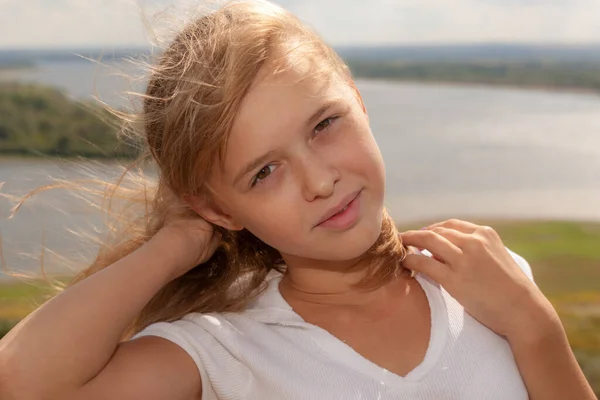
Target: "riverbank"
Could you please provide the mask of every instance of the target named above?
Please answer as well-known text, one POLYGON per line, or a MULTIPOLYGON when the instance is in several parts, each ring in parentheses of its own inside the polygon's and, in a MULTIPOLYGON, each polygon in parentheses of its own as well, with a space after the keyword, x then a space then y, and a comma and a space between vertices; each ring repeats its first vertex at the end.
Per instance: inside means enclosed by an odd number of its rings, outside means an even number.
POLYGON ((76 156, 100 158, 135 157, 137 150, 123 141, 118 140, 117 133, 119 122, 109 111, 91 102, 82 103, 73 99, 58 89, 41 85, 0 81, 0 113, 3 117, 0 126, 0 154, 52 156, 72 157, 76 156))
MULTIPOLYGON (((581 64, 562 62, 545 64, 541 61, 533 62, 505 62, 501 60, 459 63, 455 62, 432 62, 420 64, 411 62, 393 61, 369 62, 351 59, 347 61, 356 79, 385 82, 430 85, 472 87, 541 91, 559 93, 571 93, 600 95, 600 62, 592 62, 581 64)), ((18 66, 0 65, 0 81, 19 81, 23 74, 30 76, 37 71, 43 71, 43 66, 32 64, 18 66)))
POLYGON ((390 83, 391 84, 395 83, 421 85, 425 87, 450 87, 484 89, 513 90, 554 93, 561 94, 580 94, 594 96, 600 96, 600 88, 596 88, 577 86, 557 86, 521 83, 522 84, 512 83, 504 83, 488 81, 466 81, 435 79, 417 79, 413 78, 409 79, 397 78, 355 76, 356 79, 372 82, 390 83))
POLYGON ((418 61, 402 60, 372 60, 348 59, 347 62, 355 77, 378 79, 382 78, 399 81, 435 82, 451 82, 461 84, 484 84, 488 86, 503 85, 517 87, 523 87, 592 91, 600 93, 600 63, 595 61, 577 62, 538 59, 534 60, 505 60, 499 59, 418 61))
POLYGON ((565 221, 576 221, 580 223, 588 221, 600 223, 600 187, 587 189, 565 187, 555 189, 522 189, 518 188, 474 191, 459 191, 451 192, 390 195, 386 197, 386 207, 395 220, 408 224, 424 220, 437 220, 452 217, 468 219, 521 220, 533 221, 538 220, 565 221))
POLYGON ((18 77, 18 74, 24 71, 33 71, 39 69, 36 65, 30 64, 32 65, 0 65, 0 79, 8 77, 18 77))

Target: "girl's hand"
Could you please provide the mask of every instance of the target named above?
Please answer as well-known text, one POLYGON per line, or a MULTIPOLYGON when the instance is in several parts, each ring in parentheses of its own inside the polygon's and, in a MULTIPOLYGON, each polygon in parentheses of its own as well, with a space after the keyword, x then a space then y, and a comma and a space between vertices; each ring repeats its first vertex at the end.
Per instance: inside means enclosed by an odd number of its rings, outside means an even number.
POLYGON ((164 220, 160 222, 162 227, 154 237, 147 243, 151 248, 156 250, 158 255, 166 259, 168 268, 174 268, 171 274, 172 280, 184 274, 193 268, 207 261, 214 253, 221 243, 221 235, 214 229, 212 225, 201 217, 182 202, 168 189, 163 195, 165 207, 160 215, 164 220))
POLYGON ((509 253, 498 235, 492 228, 478 225, 459 220, 451 220, 433 225, 419 231, 410 231, 400 234, 405 245, 429 250, 434 258, 415 254, 408 255, 403 263, 406 268, 423 273, 439 283, 460 303, 471 316, 498 334, 508 338, 539 333, 550 322, 555 323, 558 318, 552 306, 537 287, 524 273, 509 253))

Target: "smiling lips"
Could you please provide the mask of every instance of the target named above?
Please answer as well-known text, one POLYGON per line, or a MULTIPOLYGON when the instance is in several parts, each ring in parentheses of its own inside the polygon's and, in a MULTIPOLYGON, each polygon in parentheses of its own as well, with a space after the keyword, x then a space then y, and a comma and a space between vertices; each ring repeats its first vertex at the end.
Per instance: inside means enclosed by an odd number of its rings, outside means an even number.
POLYGON ((316 226, 333 228, 338 229, 344 229, 350 227, 355 222, 358 217, 360 206, 360 195, 363 189, 361 189, 351 193, 343 198, 341 202, 334 207, 330 209, 325 213, 316 226))

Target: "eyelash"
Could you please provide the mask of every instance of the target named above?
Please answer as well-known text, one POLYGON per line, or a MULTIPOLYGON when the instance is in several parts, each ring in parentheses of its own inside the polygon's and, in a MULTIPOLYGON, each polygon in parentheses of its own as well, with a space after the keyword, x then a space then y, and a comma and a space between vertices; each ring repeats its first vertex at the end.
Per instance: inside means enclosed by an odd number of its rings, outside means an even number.
MULTIPOLYGON (((336 121, 339 117, 340 116, 333 116, 325 119, 318 124, 317 123, 317 127, 327 121, 329 121, 329 125, 319 132, 320 133, 328 131, 331 127, 336 121)), ((315 129, 316 131, 316 126, 315 129)))
MULTIPOLYGON (((340 116, 333 116, 325 119, 318 123, 315 128, 314 131, 316 131, 316 128, 322 124, 327 121, 329 121, 329 125, 328 125, 320 131, 315 132, 320 134, 328 131, 336 121, 339 117, 340 116)), ((261 168, 258 173, 254 176, 251 182, 250 187, 252 188, 268 179, 272 172, 265 178, 259 180, 257 177, 259 173, 265 169, 273 166, 272 164, 268 164, 261 168)))

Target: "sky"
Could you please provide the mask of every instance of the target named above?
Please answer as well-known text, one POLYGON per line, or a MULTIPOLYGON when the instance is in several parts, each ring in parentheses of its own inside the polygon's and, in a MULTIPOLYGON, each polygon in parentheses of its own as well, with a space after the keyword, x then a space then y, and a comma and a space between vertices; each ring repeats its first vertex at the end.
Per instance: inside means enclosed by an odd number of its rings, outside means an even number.
MULTIPOLYGON (((482 43, 540 43, 581 44, 600 43, 600 0, 274 0, 279 4, 293 12, 310 25, 331 45, 382 45, 482 43)), ((105 49, 148 45, 150 40, 140 16, 140 7, 148 16, 169 6, 177 11, 180 6, 203 1, 163 0, 0 0, 0 49, 37 48, 101 47, 105 49)))

